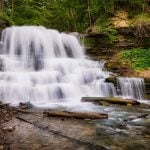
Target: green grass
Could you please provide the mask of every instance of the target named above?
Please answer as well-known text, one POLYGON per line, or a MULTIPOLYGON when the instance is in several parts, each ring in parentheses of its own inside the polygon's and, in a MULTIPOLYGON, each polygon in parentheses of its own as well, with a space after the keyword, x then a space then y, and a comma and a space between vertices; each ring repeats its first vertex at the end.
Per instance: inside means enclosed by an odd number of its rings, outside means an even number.
POLYGON ((130 66, 134 69, 137 70, 142 70, 149 69, 150 67, 150 48, 146 49, 139 48, 135 48, 135 49, 128 50, 120 52, 120 54, 121 58, 128 61, 130 66))

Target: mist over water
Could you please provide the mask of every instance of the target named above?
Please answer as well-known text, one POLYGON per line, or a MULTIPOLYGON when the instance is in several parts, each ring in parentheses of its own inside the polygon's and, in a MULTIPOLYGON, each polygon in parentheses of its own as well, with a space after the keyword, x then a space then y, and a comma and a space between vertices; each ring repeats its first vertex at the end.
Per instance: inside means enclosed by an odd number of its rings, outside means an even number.
POLYGON ((17 27, 13 27, 7 28, 2 32, 0 54, 0 99, 4 102, 10 103, 13 105, 17 105, 21 102, 30 102, 36 106, 43 107, 67 106, 80 108, 84 107, 86 110, 88 106, 95 107, 91 104, 84 104, 80 102, 81 97, 89 96, 98 97, 112 97, 117 95, 115 87, 112 83, 106 83, 105 79, 109 77, 110 73, 104 70, 104 62, 102 61, 99 62, 91 60, 85 55, 85 50, 78 40, 74 35, 63 33, 59 33, 58 31, 35 26, 27 26, 17 27))

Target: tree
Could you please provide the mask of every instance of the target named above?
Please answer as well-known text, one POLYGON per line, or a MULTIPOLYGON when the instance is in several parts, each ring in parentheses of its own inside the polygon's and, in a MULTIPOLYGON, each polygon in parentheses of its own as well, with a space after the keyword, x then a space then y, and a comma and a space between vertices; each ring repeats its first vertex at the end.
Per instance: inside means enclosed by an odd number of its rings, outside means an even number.
MULTIPOLYGON (((114 9, 121 7, 119 8, 125 7, 129 8, 136 5, 141 11, 143 0, 73 0, 20 0, 0 0, 0 7, 1 13, 3 9, 3 15, 5 19, 12 23, 16 25, 41 25, 45 26, 49 28, 55 28, 61 31, 76 31, 80 32, 84 31, 89 27, 94 25, 107 26, 109 21, 108 22, 109 18, 110 17, 114 14, 114 9), (120 5, 123 3, 125 5, 120 5)), ((148 4, 149 0, 145 0, 148 4)))
POLYGON ((3 12, 4 0, 0 0, 0 14, 4 13, 3 12))

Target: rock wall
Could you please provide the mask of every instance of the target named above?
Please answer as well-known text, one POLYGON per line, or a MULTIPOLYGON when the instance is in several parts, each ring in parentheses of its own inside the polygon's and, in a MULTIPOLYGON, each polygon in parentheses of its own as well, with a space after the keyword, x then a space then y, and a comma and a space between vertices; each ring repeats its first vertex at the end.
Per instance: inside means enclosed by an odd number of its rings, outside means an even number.
POLYGON ((135 36, 135 32, 136 28, 130 27, 124 27, 126 28, 121 28, 117 29, 117 34, 118 40, 114 42, 111 42, 107 36, 103 34, 99 33, 92 33, 86 34, 84 41, 85 46, 86 48, 86 52, 91 58, 95 60, 99 60, 103 59, 106 60, 106 68, 110 71, 117 74, 119 76, 134 76, 143 77, 145 80, 145 91, 146 97, 150 98, 150 75, 146 76, 141 74, 136 74, 134 70, 128 66, 125 62, 122 62, 116 58, 115 57, 116 54, 122 50, 128 50, 130 49, 143 47, 144 48, 149 48, 150 46, 150 36, 149 32, 147 32, 148 34, 141 39, 140 39, 135 36))
POLYGON ((134 27, 125 27, 123 28, 118 28, 117 30, 117 34, 116 36, 117 40, 113 41, 111 41, 107 35, 100 33, 92 33, 86 34, 84 42, 86 47, 86 53, 95 59, 106 59, 106 60, 111 58, 112 56, 113 55, 122 50, 130 49, 135 48, 142 47, 146 48, 150 47, 150 35, 148 32, 147 36, 142 37, 142 39, 140 39, 135 36, 135 32, 136 28, 134 27))

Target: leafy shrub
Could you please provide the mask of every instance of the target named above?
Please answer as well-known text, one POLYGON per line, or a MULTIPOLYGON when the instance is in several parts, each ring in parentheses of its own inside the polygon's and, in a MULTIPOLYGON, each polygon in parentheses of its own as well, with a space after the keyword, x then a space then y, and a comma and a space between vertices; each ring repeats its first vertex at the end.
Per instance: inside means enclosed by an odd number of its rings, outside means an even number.
POLYGON ((139 70, 148 69, 150 68, 150 48, 148 49, 136 48, 134 49, 129 50, 125 51, 122 51, 120 54, 121 58, 128 61, 130 66, 134 68, 135 70, 139 70))
POLYGON ((97 20, 94 27, 96 31, 102 33, 106 35, 109 43, 113 43, 117 41, 118 39, 117 32, 115 28, 110 24, 107 17, 106 18, 102 17, 101 17, 98 19, 97 20))

